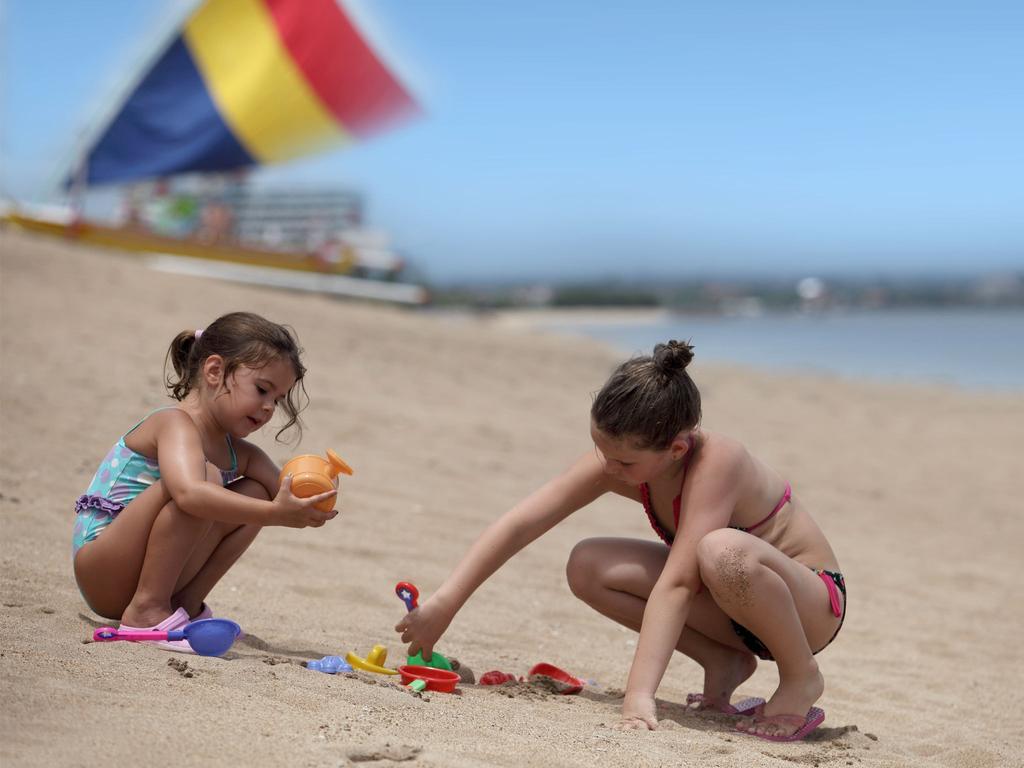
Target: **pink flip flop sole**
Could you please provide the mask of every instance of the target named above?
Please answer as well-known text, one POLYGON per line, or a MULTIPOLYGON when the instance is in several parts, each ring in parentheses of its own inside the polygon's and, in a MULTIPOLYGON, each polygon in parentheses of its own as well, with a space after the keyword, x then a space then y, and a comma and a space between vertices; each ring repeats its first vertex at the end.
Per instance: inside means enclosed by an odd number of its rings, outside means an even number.
MULTIPOLYGON (((811 707, 798 730, 787 736, 764 734, 759 734, 737 728, 739 732, 773 742, 792 742, 802 740, 819 727, 825 718, 825 712, 817 707, 811 707)), ((794 721, 800 721, 800 715, 775 715, 773 716, 755 716, 754 725, 762 724, 792 725, 794 721)))
MULTIPOLYGON (((147 631, 169 631, 179 629, 189 623, 189 617, 184 608, 178 608, 174 613, 158 624, 152 627, 137 628, 122 624, 118 628, 124 632, 147 631)), ((187 653, 195 653, 187 641, 183 640, 174 641, 162 640, 147 640, 138 642, 172 652, 187 653)))
POLYGON ((717 706, 703 706, 706 697, 700 693, 689 693, 686 699, 687 707, 700 711, 704 710, 718 712, 722 714, 744 716, 752 713, 765 704, 765 700, 759 697, 751 697, 745 698, 733 704, 728 704, 717 706))

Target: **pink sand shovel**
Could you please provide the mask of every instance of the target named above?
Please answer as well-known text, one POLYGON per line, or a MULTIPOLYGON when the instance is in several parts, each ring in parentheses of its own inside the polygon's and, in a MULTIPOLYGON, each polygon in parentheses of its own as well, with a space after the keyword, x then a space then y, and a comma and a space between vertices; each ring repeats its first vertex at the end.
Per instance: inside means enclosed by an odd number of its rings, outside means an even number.
POLYGON ((240 626, 233 621, 221 618, 209 618, 191 622, 179 630, 159 631, 150 630, 142 631, 121 631, 112 627, 102 627, 95 629, 93 637, 94 642, 125 641, 143 641, 186 640, 190 646, 197 654, 207 656, 221 656, 229 650, 241 631, 240 626))

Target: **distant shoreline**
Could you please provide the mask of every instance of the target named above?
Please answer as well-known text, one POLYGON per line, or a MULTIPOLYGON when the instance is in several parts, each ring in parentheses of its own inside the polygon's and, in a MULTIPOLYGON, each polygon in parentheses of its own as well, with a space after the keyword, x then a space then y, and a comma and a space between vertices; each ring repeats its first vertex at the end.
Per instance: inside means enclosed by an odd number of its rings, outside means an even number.
POLYGON ((911 307, 901 306, 872 308, 856 307, 837 307, 808 311, 793 309, 766 309, 755 313, 692 311, 663 307, 533 307, 479 310, 439 310, 442 315, 483 317, 487 322, 503 327, 550 329, 556 325, 560 331, 566 325, 577 327, 602 326, 633 326, 654 324, 684 319, 714 320, 741 317, 821 317, 881 315, 893 316, 936 313, 959 313, 965 315, 984 313, 1001 313, 1024 314, 1024 307, 1000 307, 964 305, 947 307, 911 307))
POLYGON ((643 325, 669 321, 681 313, 666 308, 594 307, 584 308, 543 308, 505 309, 488 312, 486 316, 489 323, 502 327, 552 330, 551 326, 568 323, 574 326, 607 325, 618 325, 622 326, 643 325))
POLYGON ((498 310, 487 314, 481 320, 492 327, 513 331, 588 338, 609 346, 619 354, 649 353, 653 345, 671 338, 690 339, 697 345, 700 360, 736 364, 760 370, 835 374, 854 380, 890 381, 924 385, 954 386, 971 390, 1024 393, 1024 364, 1014 352, 1024 331, 1024 312, 1016 308, 957 308, 826 309, 808 312, 785 311, 721 314, 684 312, 651 308, 618 308, 498 310))

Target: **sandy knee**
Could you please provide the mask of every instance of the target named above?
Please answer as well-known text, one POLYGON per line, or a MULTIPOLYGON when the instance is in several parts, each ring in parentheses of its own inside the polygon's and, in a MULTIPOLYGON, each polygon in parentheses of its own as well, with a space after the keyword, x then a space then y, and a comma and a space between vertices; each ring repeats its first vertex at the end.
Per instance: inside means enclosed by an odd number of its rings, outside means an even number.
POLYGON ((712 591, 717 601, 732 602, 742 606, 748 606, 751 602, 751 578, 756 562, 746 545, 746 534, 732 529, 719 529, 708 534, 698 543, 697 550, 698 563, 702 582, 712 591))

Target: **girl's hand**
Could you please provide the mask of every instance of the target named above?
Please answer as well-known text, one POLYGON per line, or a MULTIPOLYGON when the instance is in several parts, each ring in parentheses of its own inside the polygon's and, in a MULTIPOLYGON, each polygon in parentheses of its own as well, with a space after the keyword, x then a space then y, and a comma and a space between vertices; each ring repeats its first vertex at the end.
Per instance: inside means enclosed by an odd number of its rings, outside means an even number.
POLYGON ((646 694, 631 694, 627 693, 624 702, 620 721, 613 727, 617 730, 656 730, 658 726, 654 697, 646 694))
POLYGON ((408 613, 395 627, 395 631, 401 633, 401 641, 409 644, 408 654, 413 655, 422 650, 425 660, 432 655, 434 645, 448 627, 455 613, 435 594, 419 607, 408 613))
POLYGON ((295 497, 291 491, 292 476, 288 474, 281 483, 279 491, 272 503, 274 508, 271 524, 294 528, 319 527, 329 520, 333 519, 337 514, 336 510, 326 512, 316 509, 314 505, 324 500, 337 496, 337 489, 304 498, 295 497))

